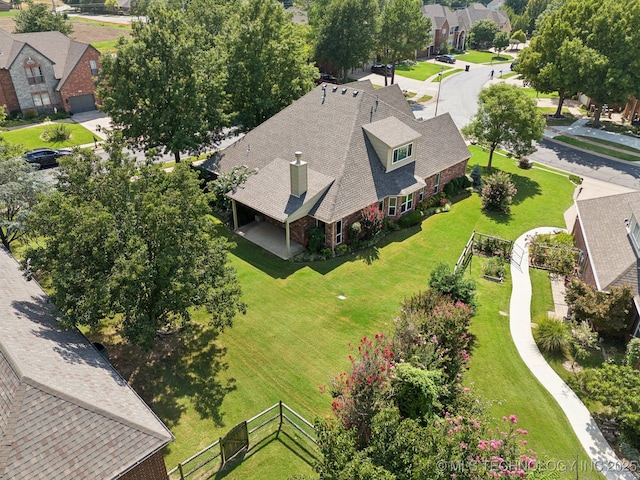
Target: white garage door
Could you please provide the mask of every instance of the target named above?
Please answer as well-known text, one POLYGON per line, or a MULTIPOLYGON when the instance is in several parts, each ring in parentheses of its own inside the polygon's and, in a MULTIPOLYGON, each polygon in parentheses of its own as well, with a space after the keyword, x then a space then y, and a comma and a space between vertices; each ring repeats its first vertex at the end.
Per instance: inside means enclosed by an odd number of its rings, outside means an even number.
POLYGON ((72 97, 69 97, 69 101, 70 109, 72 113, 79 113, 89 111, 96 110, 95 99, 93 94, 87 94, 89 95, 84 95, 72 97))

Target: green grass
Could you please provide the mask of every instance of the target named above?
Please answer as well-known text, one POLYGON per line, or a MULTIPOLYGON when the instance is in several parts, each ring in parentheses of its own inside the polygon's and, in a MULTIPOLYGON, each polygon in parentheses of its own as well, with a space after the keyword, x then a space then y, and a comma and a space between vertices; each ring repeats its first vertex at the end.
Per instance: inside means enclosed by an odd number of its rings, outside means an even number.
POLYGON ((596 145, 582 141, 573 137, 561 135, 554 137, 554 140, 570 145, 581 148, 594 153, 607 155, 624 161, 635 162, 640 161, 640 156, 625 153, 602 146, 596 145))
POLYGON ((11 9, 11 10, 4 12, 0 12, 0 18, 12 18, 16 16, 20 10, 15 9, 11 9))
POLYGON ((519 75, 517 72, 511 72, 504 74, 499 77, 499 78, 504 79, 506 79, 519 75))
POLYGON ((116 48, 117 40, 110 40, 108 41, 94 42, 90 44, 103 54, 106 53, 111 53, 116 51, 116 48))
POLYGON ((536 98, 553 99, 558 98, 558 94, 557 92, 549 93, 543 93, 539 92, 532 88, 528 87, 523 87, 521 90, 528 96, 532 98, 536 98))
POLYGON ((433 81, 436 82, 440 82, 440 80, 445 78, 451 75, 458 73, 462 71, 461 69, 453 69, 446 72, 441 76, 436 77, 433 81))
POLYGON ((417 100, 419 102, 425 102, 432 99, 434 97, 430 95, 424 95, 417 100))
POLYGON ((515 59, 511 56, 507 55, 503 53, 499 55, 492 52, 486 51, 479 51, 473 50, 461 55, 456 55, 457 59, 462 61, 479 64, 485 64, 493 62, 493 64, 510 63, 515 59))
POLYGON ((618 149, 625 150, 635 154, 640 155, 640 150, 637 149, 624 144, 619 143, 606 140, 596 137, 580 136, 580 137, 599 144, 606 146, 614 147, 618 149))
MULTIPOLYGON (((484 214, 480 209, 480 201, 476 193, 454 204, 450 212, 430 217, 420 225, 391 234, 376 247, 354 255, 311 264, 296 264, 280 260, 221 227, 219 232, 236 242, 230 257, 237 270, 248 308, 246 315, 237 318, 233 327, 218 336, 205 327, 186 335, 182 344, 161 341, 158 355, 144 355, 129 347, 113 344, 113 337, 96 337, 108 345, 114 363, 177 437, 166 451, 166 463, 170 468, 226 433, 233 426, 281 400, 307 418, 330 415, 331 397, 319 393, 318 385, 329 385, 332 377, 348 368, 349 343, 356 344, 362 336, 391 332, 403 298, 426 288, 430 270, 441 260, 454 264, 473 230, 512 239, 539 225, 564 226, 563 211, 571 205, 573 188, 567 178, 539 170, 520 171, 513 160, 497 154, 493 165, 512 174, 518 193, 510 215, 484 214)), ((471 329, 479 337, 466 383, 494 402, 490 412, 498 418, 513 413, 519 415, 521 427, 530 430, 530 447, 548 457, 570 459, 579 445, 560 409, 536 382, 519 359, 508 333, 508 318, 498 314, 508 310, 510 285, 479 281, 480 307, 471 329)), ((263 452, 224 474, 227 478, 284 478, 286 474, 310 474, 312 470, 307 458, 290 445, 272 442, 263 452)), ((473 146, 471 164, 486 165, 488 153, 473 146)), ((480 275, 479 264, 474 258, 471 274, 480 275)), ((203 325, 207 316, 198 311, 196 318, 203 325)))
POLYGON ((125 31, 131 31, 131 25, 122 23, 111 22, 100 20, 81 17, 70 17, 69 20, 72 24, 75 23, 88 23, 93 25, 112 28, 119 29, 125 31))
POLYGON ((403 65, 397 65, 395 70, 396 74, 404 77, 423 81, 430 77, 439 73, 442 67, 445 71, 450 69, 453 67, 448 67, 430 62, 419 61, 416 65, 411 66, 403 65))
POLYGON ((49 127, 46 125, 40 125, 32 127, 27 127, 9 131, 2 133, 2 137, 8 141, 15 144, 21 144, 27 150, 44 147, 56 148, 73 147, 78 145, 89 144, 93 144, 93 135, 90 131, 78 124, 72 123, 66 123, 69 127, 71 131, 71 138, 64 142, 46 142, 39 137, 43 131, 49 127))

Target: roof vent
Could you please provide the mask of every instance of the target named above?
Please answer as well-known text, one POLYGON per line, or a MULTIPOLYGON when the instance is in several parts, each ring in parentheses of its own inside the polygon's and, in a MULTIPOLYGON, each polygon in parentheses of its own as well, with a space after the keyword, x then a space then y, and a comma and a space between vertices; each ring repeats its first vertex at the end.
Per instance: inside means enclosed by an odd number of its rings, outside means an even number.
POLYGON ((353 97, 356 97, 358 95, 358 91, 356 90, 354 91, 353 92, 353 97))
POLYGON ((322 90, 326 90, 327 86, 326 82, 325 84, 324 82, 322 85, 322 90))
POLYGON ((347 89, 347 88, 343 88, 342 91, 343 96, 345 93, 346 95, 347 89))
POLYGON ((628 218, 626 218, 623 220, 626 227, 629 228, 630 223, 630 219, 628 218))
POLYGON ((336 92, 338 88, 338 86, 333 86, 332 88, 332 92, 336 92))

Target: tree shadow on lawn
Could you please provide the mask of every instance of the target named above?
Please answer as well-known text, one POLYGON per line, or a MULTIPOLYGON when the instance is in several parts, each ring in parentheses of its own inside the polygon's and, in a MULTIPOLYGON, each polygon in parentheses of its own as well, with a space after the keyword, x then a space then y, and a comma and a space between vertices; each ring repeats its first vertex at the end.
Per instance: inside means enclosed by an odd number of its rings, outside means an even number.
POLYGON ((223 413, 220 408, 226 394, 236 389, 234 378, 220 380, 219 375, 228 369, 228 364, 223 360, 227 350, 218 346, 215 341, 219 333, 211 327, 194 322, 180 331, 157 338, 153 349, 149 352, 144 352, 138 347, 127 342, 112 343, 114 337, 105 332, 92 332, 91 337, 107 346, 111 363, 169 428, 176 426, 186 411, 181 399, 186 397, 190 399, 196 411, 202 419, 210 419, 218 426, 224 426, 223 413))

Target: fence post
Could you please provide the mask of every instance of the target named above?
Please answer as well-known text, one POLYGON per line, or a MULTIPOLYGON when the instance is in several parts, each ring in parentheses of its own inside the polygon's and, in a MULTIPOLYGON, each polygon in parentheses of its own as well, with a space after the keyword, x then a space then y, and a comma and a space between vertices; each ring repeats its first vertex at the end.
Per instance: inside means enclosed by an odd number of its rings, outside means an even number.
POLYGON ((223 442, 222 441, 222 437, 219 437, 220 452, 222 461, 221 463, 222 467, 225 463, 226 459, 225 459, 223 442))
POLYGON ((183 480, 184 480, 184 476, 182 463, 178 463, 178 467, 180 474, 180 479, 183 480))

